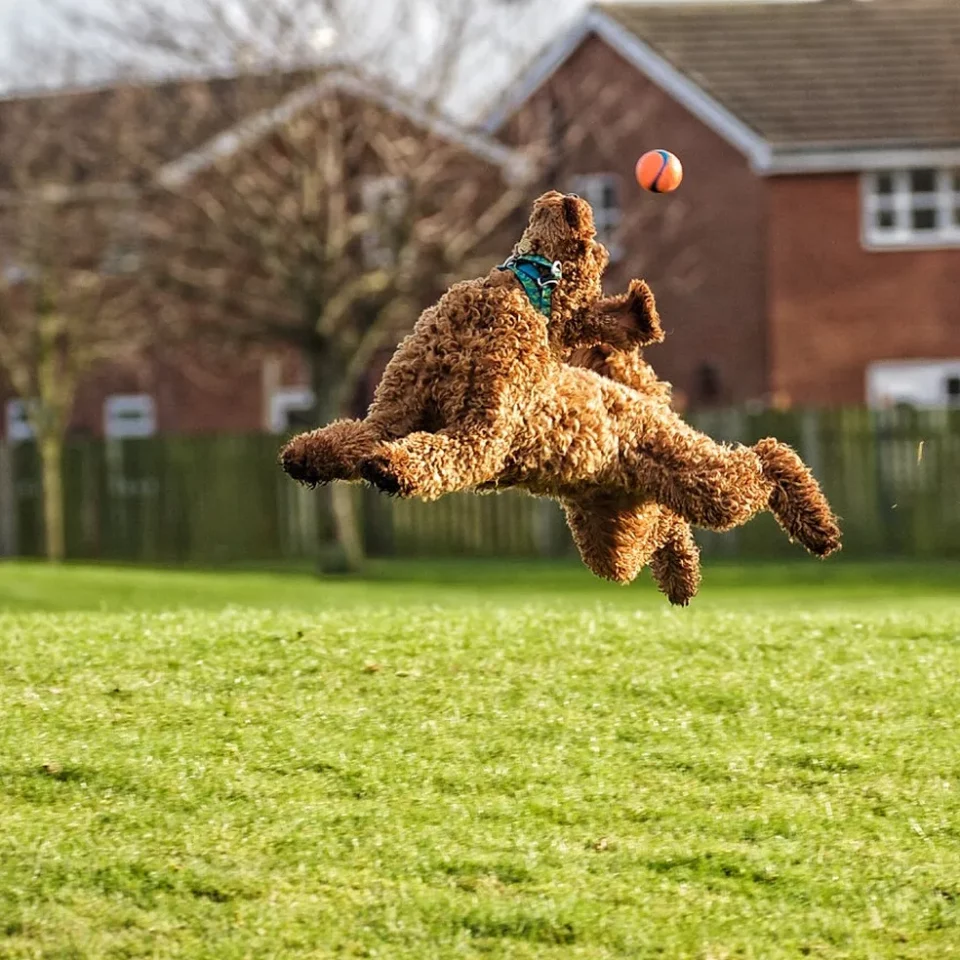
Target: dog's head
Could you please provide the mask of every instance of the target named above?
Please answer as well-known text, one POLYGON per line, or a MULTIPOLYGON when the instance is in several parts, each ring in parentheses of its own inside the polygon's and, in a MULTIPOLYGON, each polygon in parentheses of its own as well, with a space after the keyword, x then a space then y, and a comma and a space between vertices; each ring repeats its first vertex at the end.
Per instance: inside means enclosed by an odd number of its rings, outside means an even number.
POLYGON ((514 252, 518 254, 535 254, 561 263, 562 276, 554 298, 554 316, 566 310, 575 310, 601 296, 601 277, 609 261, 609 255, 605 247, 597 240, 593 213, 589 203, 575 195, 551 191, 541 196, 534 202, 528 225, 514 252))

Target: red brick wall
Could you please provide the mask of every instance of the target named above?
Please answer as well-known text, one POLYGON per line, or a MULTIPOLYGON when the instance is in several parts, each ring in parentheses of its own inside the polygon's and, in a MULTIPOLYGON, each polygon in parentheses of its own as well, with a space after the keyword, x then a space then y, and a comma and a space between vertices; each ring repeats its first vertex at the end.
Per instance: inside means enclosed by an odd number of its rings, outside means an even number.
MULTIPOLYGON (((281 270, 271 276, 241 258, 256 222, 242 201, 234 207, 224 204, 240 223, 224 247, 236 258, 230 290, 241 304, 245 294, 258 305, 276 298, 277 310, 260 311, 272 321, 292 316, 286 331, 271 342, 272 325, 246 329, 231 310, 215 330, 198 322, 190 302, 183 303, 179 335, 192 329, 212 335, 220 333, 241 343, 258 342, 258 350, 211 349, 198 343, 161 353, 149 350, 135 363, 101 369, 84 378, 77 396, 71 428, 74 433, 98 436, 103 432, 104 399, 115 393, 147 393, 155 398, 160 433, 249 432, 266 428, 270 392, 279 388, 310 386, 310 371, 298 352, 286 346, 298 332, 303 340, 302 310, 289 300, 289 285, 281 270), (281 358, 280 368, 264 362, 267 357, 281 358)), ((399 138, 427 137, 424 155, 430 159, 430 203, 455 218, 454 226, 467 236, 475 229, 478 219, 505 191, 501 168, 455 144, 447 144, 380 107, 375 127, 379 135, 399 138)), ((176 202, 161 196, 163 230, 171 236, 189 238, 188 230, 209 226, 202 204, 190 201, 176 202)), ((484 254, 484 268, 505 257, 517 235, 510 229, 508 243, 500 236, 483 239, 468 254, 484 254)), ((190 183, 191 190, 208 192, 217 199, 235 197, 238 192, 224 185, 220 170, 210 170, 190 183)), ((379 357, 368 382, 358 385, 357 413, 363 413, 384 362, 379 357)), ((372 155, 359 158, 356 175, 382 172, 382 164, 374 167, 372 155)), ((206 234, 199 234, 196 245, 184 244, 180 255, 207 253, 206 234)), ((279 204, 284 186, 302 189, 294 176, 286 181, 269 179, 279 204)), ((11 391, 0 381, 0 439, 5 429, 3 410, 11 391)), ((428 284, 417 296, 426 306, 440 294, 428 284)), ((255 147, 262 153, 273 151, 279 144, 268 138, 255 147)), ((271 167, 256 153, 250 156, 252 168, 271 167)), ((344 116, 360 105, 346 99, 344 116)), ((4 221, 0 216, 0 255, 3 251, 4 221)), ((480 271, 473 265, 460 270, 480 271)))
POLYGON ((794 404, 851 404, 865 401, 865 373, 869 362, 886 359, 960 358, 960 249, 901 251, 866 251, 861 244, 859 186, 857 174, 775 178, 769 181, 770 213, 768 260, 771 384, 794 404))
MULTIPOLYGON (((540 139, 555 100, 574 133, 567 139, 566 155, 558 158, 557 180, 564 181, 572 174, 610 172, 620 175, 625 219, 625 257, 608 271, 608 290, 622 290, 631 276, 645 276, 653 286, 668 333, 667 342, 648 351, 651 363, 694 405, 705 405, 697 368, 710 363, 719 374, 719 393, 711 399, 714 404, 740 403, 766 394, 764 316, 765 184, 751 172, 745 158, 596 38, 589 38, 501 132, 509 143, 540 139), (657 196, 643 192, 633 181, 633 166, 643 151, 665 147, 680 156, 686 177, 677 194, 657 196)), ((566 181, 551 185, 566 190, 566 181)))
MULTIPOLYGON (((100 368, 84 380, 76 396, 71 424, 72 435, 101 437, 103 433, 104 401, 111 395, 144 393, 153 396, 156 406, 158 432, 165 434, 246 433, 264 431, 271 384, 265 382, 265 354, 261 351, 244 354, 194 346, 145 357, 141 361, 121 366, 100 368)), ((277 353, 280 362, 272 388, 302 385, 306 382, 306 371, 293 352, 277 353)), ((4 435, 6 426, 5 403, 13 394, 0 384, 0 440, 4 435)))

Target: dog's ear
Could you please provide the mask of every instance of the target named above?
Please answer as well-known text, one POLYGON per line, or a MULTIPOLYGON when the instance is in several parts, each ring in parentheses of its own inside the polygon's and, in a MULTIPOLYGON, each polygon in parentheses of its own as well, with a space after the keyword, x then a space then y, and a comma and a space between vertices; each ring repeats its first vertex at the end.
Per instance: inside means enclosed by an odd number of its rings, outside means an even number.
POLYGON ((665 338, 653 293, 644 280, 633 280, 630 284, 624 311, 621 315, 621 323, 625 323, 632 334, 642 346, 662 342, 665 338))
POLYGON ((645 346, 662 342, 665 337, 661 324, 653 293, 645 281, 634 279, 630 284, 626 294, 610 298, 601 304, 602 312, 621 329, 625 340, 636 346, 645 346))

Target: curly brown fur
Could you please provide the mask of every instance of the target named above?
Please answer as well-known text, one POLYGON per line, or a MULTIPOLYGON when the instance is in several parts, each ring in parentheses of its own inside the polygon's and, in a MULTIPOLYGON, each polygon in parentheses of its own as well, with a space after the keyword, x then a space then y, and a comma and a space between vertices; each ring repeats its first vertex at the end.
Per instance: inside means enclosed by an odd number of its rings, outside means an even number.
POLYGON ((380 439, 380 435, 370 428, 369 424, 348 420, 340 420, 330 424, 322 430, 301 434, 291 440, 281 452, 281 465, 288 475, 305 485, 314 486, 336 480, 358 480, 357 464, 380 439))
MULTIPOLYGON (((598 499, 586 511, 572 504, 564 505, 566 517, 583 562, 595 575, 622 583, 632 582, 647 563, 657 585, 673 604, 686 605, 696 595, 700 581, 699 551, 688 523, 659 504, 608 503, 598 499)), ((651 400, 670 406, 672 385, 659 379, 643 357, 642 346, 663 341, 664 337, 652 292, 643 281, 633 280, 626 295, 606 299, 587 311, 590 315, 581 325, 578 335, 591 340, 599 336, 603 342, 574 346, 567 361, 571 366, 582 366, 627 386, 651 400), (624 329, 641 332, 634 345, 624 344, 621 334, 624 329)))
POLYGON ((827 501, 815 480, 798 455, 789 447, 773 438, 767 438, 758 442, 754 448, 761 460, 764 475, 774 486, 769 503, 771 511, 779 524, 792 540, 798 541, 811 553, 824 558, 840 550, 840 530, 832 515, 827 501), (811 504, 816 505, 815 509, 810 509, 811 504))
POLYGON ((686 606, 698 593, 701 581, 700 554, 690 524, 660 507, 667 524, 666 529, 661 535, 661 544, 651 557, 650 565, 652 574, 660 589, 674 605, 686 606))
MULTIPOLYGON (((799 532, 817 531, 831 543, 840 536, 834 519, 807 468, 778 461, 765 447, 725 446, 696 431, 668 407, 592 370, 565 365, 560 356, 575 316, 600 299, 600 279, 609 257, 596 239, 591 208, 581 199, 552 192, 538 199, 517 250, 561 261, 563 276, 554 293, 550 318, 536 311, 513 274, 495 269, 485 277, 453 285, 435 306, 424 313, 389 363, 365 421, 338 424, 336 438, 328 427, 292 441, 282 460, 309 484, 359 476, 392 493, 431 500, 448 493, 485 486, 516 487, 586 508, 600 495, 640 505, 654 501, 687 522, 716 530, 729 529, 774 506, 799 532)), ((819 546, 821 542, 808 538, 805 546, 819 546)))
POLYGON ((634 501, 599 497, 564 503, 564 511, 575 542, 585 565, 597 576, 622 584, 631 583, 648 564, 659 588, 674 605, 687 605, 697 592, 700 582, 699 552, 689 523, 653 501, 637 505, 634 501))
POLYGON ((598 576, 619 583, 631 583, 643 567, 649 564, 655 552, 661 545, 661 522, 664 515, 659 505, 652 502, 638 505, 630 499, 601 495, 564 503, 564 510, 576 544, 585 564, 598 576))
POLYGON ((593 370, 602 376, 625 385, 653 401, 660 402, 669 406, 672 399, 672 391, 670 383, 659 379, 650 364, 645 361, 640 348, 626 349, 618 349, 610 344, 599 344, 594 346, 574 348, 567 361, 569 365, 593 370))
POLYGON ((613 297, 603 298, 569 319, 564 328, 563 339, 567 346, 579 348, 601 344, 613 349, 625 351, 662 342, 664 335, 653 294, 645 281, 634 279, 630 284, 627 293, 613 297))

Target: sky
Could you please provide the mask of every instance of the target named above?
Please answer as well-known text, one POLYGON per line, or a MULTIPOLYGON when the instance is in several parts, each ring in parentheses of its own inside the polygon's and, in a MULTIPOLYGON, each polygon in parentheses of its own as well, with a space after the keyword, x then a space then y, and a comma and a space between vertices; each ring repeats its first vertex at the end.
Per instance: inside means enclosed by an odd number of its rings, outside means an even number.
MULTIPOLYGON (((510 49, 506 51, 504 42, 485 46, 481 41, 473 42, 465 54, 459 76, 458 102, 462 104, 464 112, 471 112, 495 95, 498 88, 505 84, 521 65, 573 20, 588 4, 588 0, 513 0, 518 6, 508 22, 510 49)), ((49 0, 0 0, 0 90, 32 87, 56 81, 52 69, 53 59, 22 54, 22 37, 27 36, 42 48, 48 48, 51 38, 56 35, 55 18, 51 18, 49 0)), ((85 11, 97 9, 100 0, 67 0, 85 11)), ((386 5, 392 0, 378 0, 386 5)))
MULTIPOLYGON (((495 41, 485 38, 483 30, 476 30, 460 59, 457 79, 449 101, 460 118, 467 121, 475 119, 488 108, 499 92, 526 63, 589 6, 589 0, 510 0, 509 12, 499 11, 496 15, 501 18, 501 28, 495 41)), ((72 4, 85 12, 98 9, 110 0, 0 0, 0 92, 57 83, 53 65, 58 61, 54 55, 55 19, 51 18, 50 11, 55 3, 72 4), (34 52, 28 56, 17 56, 24 35, 32 38, 34 52)), ((413 62, 416 53, 397 43, 399 71, 413 62)), ((139 2, 161 2, 168 10, 190 0, 124 0, 132 6, 139 2)), ((381 4, 386 12, 399 0, 367 0, 368 3, 381 4)), ((82 59, 87 52, 83 43, 69 37, 82 59)), ((415 0, 427 9, 430 0, 415 0)), ((505 2, 501 0, 484 0, 488 3, 505 2)), ((666 0, 670 2, 689 2, 685 0, 666 0)), ((305 6, 311 0, 299 0, 305 6)), ((237 0, 237 4, 251 0, 237 0)))

